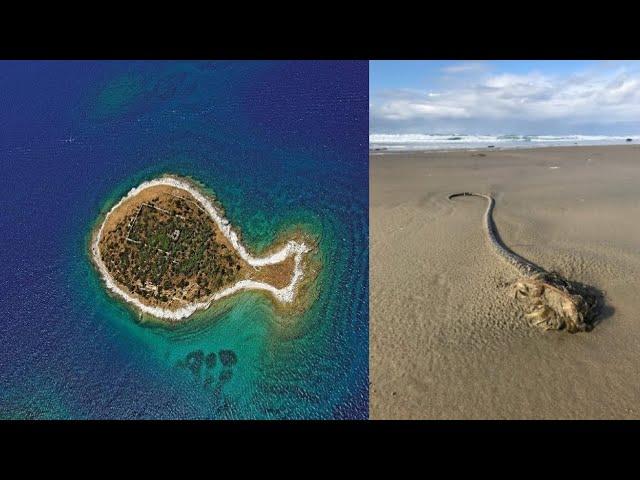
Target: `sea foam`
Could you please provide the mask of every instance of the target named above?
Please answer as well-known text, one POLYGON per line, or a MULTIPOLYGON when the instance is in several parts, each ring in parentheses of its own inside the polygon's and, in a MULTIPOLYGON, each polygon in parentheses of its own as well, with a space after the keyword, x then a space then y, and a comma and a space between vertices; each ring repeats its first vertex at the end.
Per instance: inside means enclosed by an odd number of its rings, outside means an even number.
POLYGON ((576 145, 612 145, 626 143, 628 138, 635 142, 640 141, 640 135, 616 136, 594 135, 484 135, 452 134, 395 134, 373 133, 369 137, 370 149, 407 150, 427 150, 485 148, 491 145, 502 148, 529 148, 549 146, 576 145))

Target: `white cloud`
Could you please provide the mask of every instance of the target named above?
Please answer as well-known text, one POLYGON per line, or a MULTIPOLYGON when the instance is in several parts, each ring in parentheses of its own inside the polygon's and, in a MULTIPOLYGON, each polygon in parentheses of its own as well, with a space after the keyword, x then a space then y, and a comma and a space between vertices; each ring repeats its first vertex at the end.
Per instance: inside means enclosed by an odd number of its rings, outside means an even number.
MULTIPOLYGON (((485 121, 500 122, 507 126, 512 121, 542 122, 591 123, 609 124, 619 122, 640 122, 640 72, 619 69, 615 71, 595 71, 588 74, 560 75, 548 75, 534 72, 526 74, 501 73, 481 76, 465 83, 444 81, 442 89, 389 91, 379 97, 371 111, 372 127, 379 121, 387 125, 404 122, 416 125, 423 121, 433 125, 440 121, 462 120, 475 121, 480 125, 485 121)), ((449 74, 455 66, 460 72, 465 64, 449 66, 449 74)))
POLYGON ((462 63, 451 65, 446 66, 441 69, 443 73, 453 74, 464 73, 485 71, 487 67, 484 63, 478 62, 465 62, 462 63))
POLYGON ((426 102, 415 102, 404 100, 396 100, 385 103, 381 106, 379 110, 382 116, 388 119, 395 120, 404 120, 419 117, 450 117, 455 118, 468 117, 463 107, 451 106, 450 105, 426 102))

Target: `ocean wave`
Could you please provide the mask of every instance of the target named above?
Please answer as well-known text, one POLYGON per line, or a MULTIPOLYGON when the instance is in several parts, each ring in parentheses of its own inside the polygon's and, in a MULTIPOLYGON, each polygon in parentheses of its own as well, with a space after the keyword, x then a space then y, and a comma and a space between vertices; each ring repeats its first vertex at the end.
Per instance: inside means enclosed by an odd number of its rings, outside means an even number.
POLYGON ((632 142, 640 142, 640 135, 617 136, 595 135, 527 135, 515 134, 493 135, 443 134, 385 134, 373 133, 369 135, 370 149, 388 149, 392 150, 405 149, 436 149, 459 148, 487 147, 491 145, 504 148, 509 147, 525 147, 575 144, 580 145, 601 145, 626 143, 630 138, 632 142))

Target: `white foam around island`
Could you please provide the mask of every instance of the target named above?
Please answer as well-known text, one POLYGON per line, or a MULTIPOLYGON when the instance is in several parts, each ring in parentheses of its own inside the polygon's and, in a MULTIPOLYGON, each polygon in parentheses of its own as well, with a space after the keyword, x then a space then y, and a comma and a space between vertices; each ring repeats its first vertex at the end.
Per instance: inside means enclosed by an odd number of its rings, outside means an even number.
POLYGON ((294 300, 297 284, 303 279, 303 273, 301 265, 302 256, 311 249, 305 244, 291 240, 280 250, 268 256, 259 258, 250 255, 240 242, 237 235, 228 222, 208 199, 188 183, 167 176, 145 182, 131 190, 108 212, 91 246, 93 258, 108 288, 129 303, 134 305, 143 312, 158 318, 177 321, 188 317, 198 310, 208 309, 212 302, 242 290, 262 290, 270 292, 275 298, 282 302, 289 303, 294 300), (144 304, 136 298, 130 295, 118 286, 104 264, 98 247, 102 234, 103 228, 111 214, 126 200, 138 194, 143 190, 151 187, 165 185, 188 191, 201 205, 210 216, 220 230, 236 250, 241 258, 254 267, 276 264, 286 260, 289 256, 294 255, 294 271, 290 283, 285 287, 279 289, 269 284, 252 280, 242 280, 231 286, 214 294, 207 302, 193 303, 175 310, 149 306, 144 304))

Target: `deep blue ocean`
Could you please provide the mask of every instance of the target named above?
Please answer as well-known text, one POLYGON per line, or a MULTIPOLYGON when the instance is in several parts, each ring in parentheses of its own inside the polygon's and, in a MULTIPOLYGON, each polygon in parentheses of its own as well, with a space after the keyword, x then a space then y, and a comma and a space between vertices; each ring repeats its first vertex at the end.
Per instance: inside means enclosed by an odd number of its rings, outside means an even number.
POLYGON ((0 62, 0 288, 0 418, 117 418, 368 418, 368 62, 25 62, 0 62), (244 243, 257 253, 293 225, 300 225, 320 240, 318 258, 323 267, 316 283, 317 299, 303 315, 282 319, 264 295, 248 292, 237 295, 225 308, 174 328, 138 323, 135 312, 108 294, 91 263, 88 250, 90 231, 104 213, 133 186, 163 173, 191 176, 215 193, 231 223, 242 231, 244 243))

